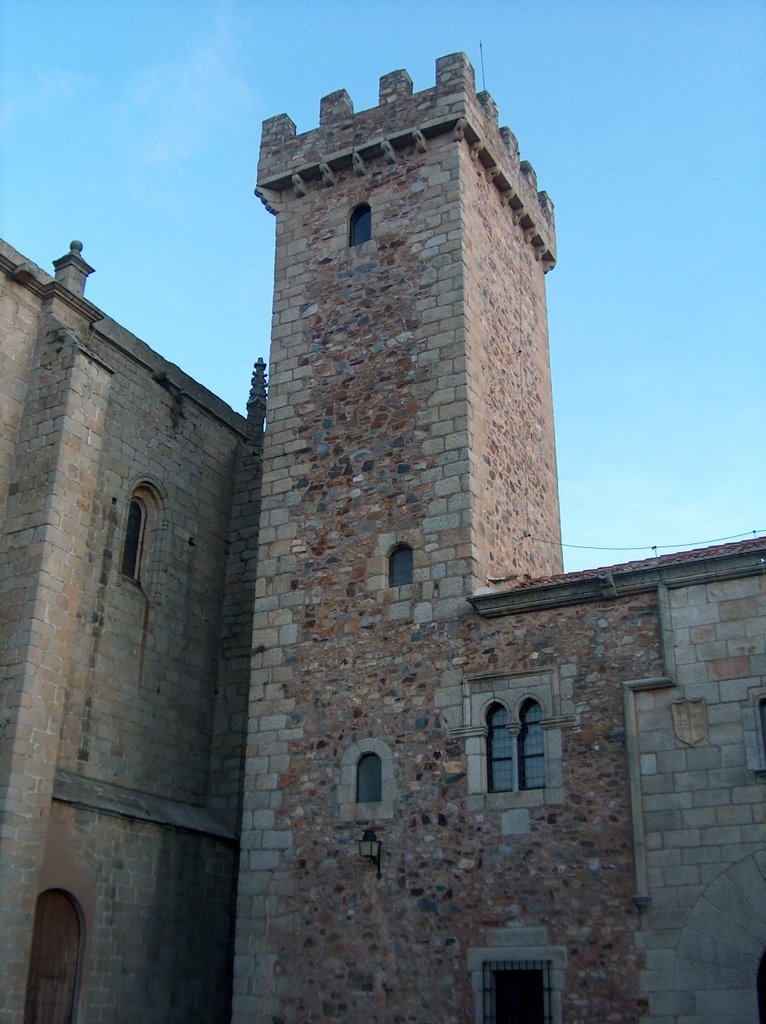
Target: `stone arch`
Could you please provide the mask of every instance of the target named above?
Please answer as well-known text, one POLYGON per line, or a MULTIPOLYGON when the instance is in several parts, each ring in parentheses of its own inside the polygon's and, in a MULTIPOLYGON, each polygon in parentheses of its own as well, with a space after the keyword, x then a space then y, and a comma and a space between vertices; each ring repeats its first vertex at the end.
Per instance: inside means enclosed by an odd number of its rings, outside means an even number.
POLYGON ((160 563, 163 552, 163 535, 168 525, 164 509, 167 492, 158 480, 146 474, 134 479, 130 489, 130 498, 126 504, 123 516, 122 543, 120 555, 120 577, 140 585, 146 594, 156 596, 160 563), (138 512, 134 522, 133 512, 138 512))
POLYGON ((343 754, 340 777, 338 781, 337 792, 340 816, 342 821, 363 820, 379 820, 393 817, 395 790, 393 756, 390 748, 386 742, 379 738, 371 737, 350 743, 343 754), (370 803, 357 803, 357 767, 361 759, 368 754, 375 754, 380 759, 381 785, 381 799, 370 803))
POLYGON ((699 898, 691 911, 678 943, 675 966, 675 990, 693 1012, 687 1018, 695 1024, 719 1024, 723 1019, 729 1024, 751 1024, 759 1019, 758 998, 758 976, 766 945, 766 849, 741 860, 717 877, 699 898))

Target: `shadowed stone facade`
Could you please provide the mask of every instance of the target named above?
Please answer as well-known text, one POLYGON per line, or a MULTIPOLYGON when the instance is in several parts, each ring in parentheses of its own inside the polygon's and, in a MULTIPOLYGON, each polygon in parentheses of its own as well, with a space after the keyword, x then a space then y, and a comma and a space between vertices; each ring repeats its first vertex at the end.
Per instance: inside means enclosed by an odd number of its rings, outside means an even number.
POLYGON ((552 207, 462 53, 437 60, 435 86, 416 93, 405 71, 381 78, 379 106, 357 114, 343 89, 321 100, 319 127, 299 136, 286 114, 264 122, 257 192, 276 220, 276 271, 268 407, 263 366, 257 366, 244 419, 83 299, 88 267, 76 243, 47 276, 7 245, 0 248, 2 587, 1 877, 4 894, 0 1021, 148 1022, 509 1024, 516 997, 544 1024, 704 1024, 758 1021, 759 973, 766 944, 764 540, 562 576, 544 277, 556 260, 552 207), (59 910, 63 893, 76 919, 69 983, 50 980, 66 942, 49 951, 32 927, 59 910), (378 870, 359 855, 358 840, 371 829, 382 842, 378 870))
POLYGON ((246 421, 83 299, 80 248, 74 244, 52 279, 4 244, 0 252, 3 391, 0 472, 3 518, 1 574, 2 729, 0 866, 4 946, 0 1020, 22 1020, 36 898, 44 890, 66 889, 76 904, 83 938, 76 1003, 79 1020, 132 1021, 139 1001, 144 1020, 225 1020, 229 1006, 231 914, 235 889, 245 711, 255 570, 261 423, 246 421), (144 504, 140 561, 135 577, 121 566, 129 505, 136 494, 144 504))

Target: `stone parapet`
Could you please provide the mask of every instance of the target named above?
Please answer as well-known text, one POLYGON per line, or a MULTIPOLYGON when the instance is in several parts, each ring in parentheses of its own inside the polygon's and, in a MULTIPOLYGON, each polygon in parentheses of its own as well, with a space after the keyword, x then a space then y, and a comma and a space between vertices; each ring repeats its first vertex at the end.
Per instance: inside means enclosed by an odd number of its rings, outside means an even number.
POLYGON ((499 126, 497 106, 488 92, 476 93, 474 70, 464 53, 456 53, 436 60, 436 84, 432 88, 412 93, 412 81, 405 70, 391 72, 380 79, 379 106, 355 114, 352 100, 344 89, 321 99, 319 128, 297 135, 295 125, 285 113, 266 120, 263 124, 256 193, 270 210, 275 213, 286 189, 302 196, 307 189, 333 186, 337 174, 351 171, 360 176, 366 173, 368 163, 378 161, 395 162, 398 152, 413 147, 422 151, 435 136, 451 133, 456 143, 467 145, 476 164, 495 185, 513 223, 520 225, 546 271, 555 265, 556 253, 553 204, 545 192, 538 192, 535 172, 529 162, 520 160, 517 141, 509 128, 499 126))

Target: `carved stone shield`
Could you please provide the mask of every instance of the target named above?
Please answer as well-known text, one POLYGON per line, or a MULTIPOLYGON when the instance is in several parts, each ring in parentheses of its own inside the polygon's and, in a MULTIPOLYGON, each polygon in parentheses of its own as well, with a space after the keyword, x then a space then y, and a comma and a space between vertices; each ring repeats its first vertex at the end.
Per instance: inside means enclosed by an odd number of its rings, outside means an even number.
POLYGON ((675 701, 671 704, 675 735, 678 740, 685 745, 696 746, 707 738, 708 730, 706 703, 702 698, 675 701))

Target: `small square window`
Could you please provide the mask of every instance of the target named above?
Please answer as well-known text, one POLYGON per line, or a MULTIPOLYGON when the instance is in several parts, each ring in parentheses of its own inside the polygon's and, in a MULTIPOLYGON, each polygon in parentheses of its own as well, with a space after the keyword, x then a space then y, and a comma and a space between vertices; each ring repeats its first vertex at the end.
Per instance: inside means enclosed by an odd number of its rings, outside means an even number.
POLYGON ((551 996, 550 963, 546 961, 497 961, 483 963, 483 1024, 551 1024, 551 996))

